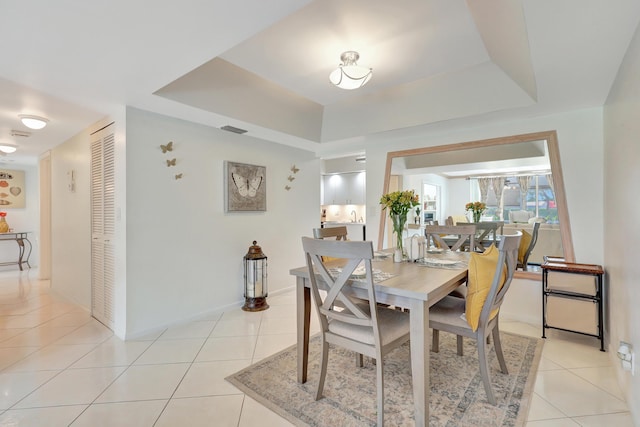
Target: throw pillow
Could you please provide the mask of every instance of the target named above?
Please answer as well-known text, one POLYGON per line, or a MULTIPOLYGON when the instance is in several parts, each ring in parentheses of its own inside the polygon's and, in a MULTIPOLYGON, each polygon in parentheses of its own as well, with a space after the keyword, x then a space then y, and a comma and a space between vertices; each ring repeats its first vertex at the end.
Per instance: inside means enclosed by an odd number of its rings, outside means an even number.
MULTIPOLYGON (((474 332, 477 330, 482 309, 488 295, 497 268, 499 255, 499 251, 493 244, 483 253, 471 252, 468 268, 468 285, 466 301, 465 315, 467 322, 474 332)), ((500 281, 500 288, 502 288, 506 278, 506 271, 503 269, 502 275, 500 281)), ((498 313, 498 308, 490 314, 490 319, 494 317, 498 313)))
POLYGON ((518 252, 518 262, 520 263, 524 263, 524 257, 532 239, 532 235, 528 232, 525 230, 521 230, 522 234, 522 237, 520 241, 518 252))

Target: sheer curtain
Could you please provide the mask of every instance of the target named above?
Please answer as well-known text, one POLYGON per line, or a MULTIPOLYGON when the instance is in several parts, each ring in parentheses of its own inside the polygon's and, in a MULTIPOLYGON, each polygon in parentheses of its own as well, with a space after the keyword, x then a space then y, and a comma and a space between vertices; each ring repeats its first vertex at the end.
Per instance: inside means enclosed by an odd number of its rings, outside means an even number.
POLYGON ((503 194, 505 182, 505 177, 495 177, 490 179, 491 185, 497 198, 499 207, 498 212, 499 220, 503 220, 504 204, 503 194))
POLYGON ((554 185, 553 178, 552 174, 548 174, 546 175, 547 181, 551 189, 553 193, 555 199, 555 189, 554 185))
POLYGON ((487 203, 488 193, 489 187, 491 183, 491 178, 477 178, 478 186, 479 184, 481 202, 486 204, 487 203))
POLYGON ((518 176, 517 179, 518 183, 520 187, 521 205, 521 209, 526 210, 526 196, 528 192, 529 188, 530 176, 518 176))

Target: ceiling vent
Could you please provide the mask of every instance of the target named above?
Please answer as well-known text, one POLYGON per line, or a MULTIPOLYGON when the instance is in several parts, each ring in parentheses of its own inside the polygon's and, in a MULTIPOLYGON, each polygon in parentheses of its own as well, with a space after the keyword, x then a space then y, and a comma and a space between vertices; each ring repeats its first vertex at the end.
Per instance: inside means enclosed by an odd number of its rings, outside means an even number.
POLYGON ((243 134, 247 132, 247 130, 242 129, 228 125, 224 125, 226 126, 222 126, 220 129, 234 133, 239 134, 243 134))
POLYGON ((31 132, 18 130, 11 130, 11 136, 14 137, 29 137, 31 136, 31 132))

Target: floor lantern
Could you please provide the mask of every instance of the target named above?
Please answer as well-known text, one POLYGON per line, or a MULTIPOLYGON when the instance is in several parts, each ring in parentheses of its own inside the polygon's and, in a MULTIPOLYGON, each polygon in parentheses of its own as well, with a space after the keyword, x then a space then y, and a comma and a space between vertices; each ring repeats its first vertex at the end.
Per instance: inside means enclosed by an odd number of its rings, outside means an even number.
POLYGON ((267 256, 262 252, 261 247, 257 245, 257 241, 253 241, 253 245, 249 249, 247 253, 244 257, 244 289, 245 303, 242 309, 245 311, 261 311, 269 308, 266 299, 268 295, 267 284, 267 256))

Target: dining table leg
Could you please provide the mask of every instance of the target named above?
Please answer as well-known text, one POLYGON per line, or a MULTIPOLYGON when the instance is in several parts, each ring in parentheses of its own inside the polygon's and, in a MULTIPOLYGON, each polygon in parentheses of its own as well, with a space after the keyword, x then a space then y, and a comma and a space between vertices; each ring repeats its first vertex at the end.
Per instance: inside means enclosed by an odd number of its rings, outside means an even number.
POLYGON ((296 306, 297 316, 297 379, 299 383, 305 383, 307 380, 307 373, 309 346, 310 316, 311 308, 310 288, 305 285, 305 279, 301 277, 296 277, 296 294, 297 302, 296 306))
POLYGON ((429 425, 429 396, 430 392, 429 377, 429 306, 427 301, 419 300, 413 300, 410 305, 410 341, 411 361, 415 414, 414 418, 416 426, 424 427, 429 425))

